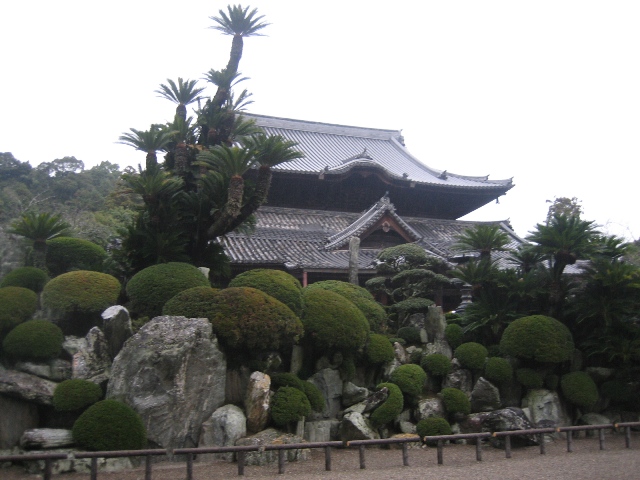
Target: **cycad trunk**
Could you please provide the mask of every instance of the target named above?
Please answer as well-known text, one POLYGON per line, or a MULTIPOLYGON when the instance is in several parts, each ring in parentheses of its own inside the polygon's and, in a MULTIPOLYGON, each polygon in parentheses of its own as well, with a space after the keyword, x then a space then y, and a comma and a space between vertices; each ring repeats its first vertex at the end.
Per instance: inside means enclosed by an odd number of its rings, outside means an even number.
POLYGON ((33 245, 32 256, 33 266, 42 270, 46 271, 46 241, 34 241, 33 245))
POLYGON ((254 197, 255 197, 256 208, 263 204, 267 200, 267 196, 269 191, 272 177, 272 172, 269 166, 261 166, 258 171, 258 175, 254 197))
POLYGON ((188 151, 187 147, 185 143, 181 142, 176 147, 174 157, 174 167, 177 174, 181 175, 187 172, 189 168, 188 155, 188 151))
POLYGON ((157 159, 156 152, 154 151, 149 151, 146 156, 146 170, 151 171, 157 168, 157 159))
POLYGON ((243 39, 242 35, 234 35, 233 39, 232 44, 229 61, 226 68, 228 72, 237 72, 242 55, 243 51, 243 39))
POLYGON ((230 180, 229 187, 227 204, 225 209, 231 218, 236 218, 240 213, 242 205, 242 199, 244 191, 244 181, 241 175, 233 175, 230 180))
POLYGON ((184 121, 186 121, 187 112, 186 107, 183 103, 179 103, 179 104, 176 108, 176 116, 181 118, 184 121))

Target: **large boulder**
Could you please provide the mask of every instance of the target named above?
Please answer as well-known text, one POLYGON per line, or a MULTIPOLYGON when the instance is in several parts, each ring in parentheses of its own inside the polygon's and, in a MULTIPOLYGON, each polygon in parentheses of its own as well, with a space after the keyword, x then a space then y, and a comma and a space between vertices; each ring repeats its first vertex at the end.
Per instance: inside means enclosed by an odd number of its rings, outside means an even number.
MULTIPOLYGON (((303 438, 292 434, 287 434, 271 428, 270 428, 255 435, 242 438, 236 441, 237 446, 255 445, 264 446, 276 444, 295 444, 304 442, 303 438)), ((246 452, 245 457, 245 465, 257 465, 261 466, 278 461, 278 450, 260 450, 256 451, 246 452)), ((309 449, 291 449, 286 451, 286 457, 287 461, 307 460, 309 457, 309 449)))
POLYGON ((476 383, 471 393, 470 401, 471 403, 471 410, 475 412, 492 411, 500 408, 501 404, 501 401, 499 389, 483 377, 480 377, 476 383))
POLYGON ((41 405, 52 405, 53 392, 58 383, 47 380, 31 374, 5 369, 0 366, 0 393, 5 395, 41 405))
POLYGON ((550 422, 555 426, 570 426, 570 418, 561 402, 557 393, 546 389, 530 389, 523 401, 523 405, 527 406, 531 420, 534 425, 538 425, 541 421, 550 422))
POLYGON ((364 400, 368 397, 369 393, 368 389, 364 387, 360 387, 356 385, 351 382, 344 382, 343 388, 342 401, 342 406, 348 407, 364 400))
POLYGON ((304 429, 304 437, 307 442, 325 442, 333 440, 337 437, 338 428, 340 423, 338 420, 320 420, 318 421, 313 421, 305 422, 304 429))
POLYGON ((457 359, 454 359, 451 364, 451 371, 445 378, 443 382, 443 388, 456 388, 462 391, 470 396, 473 389, 473 375, 471 371, 466 369, 461 368, 460 364, 457 359))
POLYGON ((25 430, 20 439, 20 446, 25 449, 47 449, 67 447, 71 446, 75 443, 73 437, 71 430, 63 429, 39 428, 25 430))
POLYGON ((418 401, 418 405, 414 410, 414 416, 417 422, 418 421, 431 417, 446 417, 446 413, 441 396, 432 396, 434 397, 423 398, 418 401))
POLYGON ((132 325, 128 310, 124 307, 119 305, 108 307, 101 315, 103 322, 103 330, 107 341, 109 354, 112 360, 115 358, 127 339, 133 335, 132 325))
POLYGON ((23 361, 16 362, 13 369, 23 372, 35 375, 55 382, 59 382, 71 378, 72 372, 71 363, 65 359, 56 358, 47 361, 43 363, 39 363, 23 361))
POLYGON ((271 398, 270 393, 271 380, 270 375, 257 371, 251 374, 244 402, 247 418, 247 431, 251 433, 256 433, 264 429, 269 419, 269 411, 271 398))
POLYGON ((358 440, 367 440, 380 438, 379 434, 373 427, 369 420, 361 414, 357 412, 351 412, 346 414, 345 414, 339 427, 339 437, 341 441, 358 440))
POLYGON ((32 403, 0 395, 0 427, 0 450, 8 449, 18 445, 21 435, 25 430, 37 427, 39 422, 38 407, 32 403))
POLYGON ((326 368, 311 376, 308 380, 321 390, 325 401, 325 408, 321 414, 312 414, 310 419, 317 420, 331 418, 335 418, 338 412, 341 408, 341 399, 343 391, 343 382, 338 371, 330 368, 326 368))
MULTIPOLYGON (((214 411, 210 418, 203 423, 198 447, 233 446, 238 439, 246 436, 247 430, 247 420, 242 410, 238 407, 234 405, 225 405, 214 411)), ((229 461, 233 461, 234 453, 228 453, 214 454, 214 457, 229 461)))
POLYGON ((72 368, 72 378, 77 379, 89 380, 97 384, 105 384, 109 379, 112 360, 109 354, 109 349, 107 341, 101 330, 97 327, 92 327, 86 335, 84 346, 73 355, 72 368))
POLYGON ((211 337, 212 327, 207 319, 189 319, 182 317, 161 316, 153 319, 142 327, 135 335, 128 340, 113 362, 106 398, 119 400, 127 404, 140 414, 145 424, 149 440, 164 448, 187 448, 196 446, 200 436, 202 424, 218 408, 223 405, 225 397, 226 358, 217 345, 217 339, 211 337))

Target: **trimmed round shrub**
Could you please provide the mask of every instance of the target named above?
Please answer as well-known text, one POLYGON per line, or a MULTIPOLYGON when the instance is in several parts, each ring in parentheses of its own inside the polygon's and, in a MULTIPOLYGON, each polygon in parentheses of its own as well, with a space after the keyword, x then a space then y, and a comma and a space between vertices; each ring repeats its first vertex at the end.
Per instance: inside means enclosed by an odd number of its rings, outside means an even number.
POLYGON ((299 317, 302 313, 302 287, 299 281, 291 275, 283 271, 268 269, 255 269, 239 274, 229 283, 229 287, 250 287, 255 288, 277 299, 286 305, 299 317))
POLYGON ((569 360, 574 352, 574 343, 569 329, 562 323, 550 317, 538 315, 517 319, 507 326, 500 341, 500 349, 504 354, 527 360, 549 363, 557 363, 569 360))
POLYGON ((506 359, 499 357, 491 357, 487 359, 485 366, 484 373, 485 378, 493 383, 500 384, 507 382, 513 377, 513 369, 510 363, 506 359))
POLYGON ((416 426, 416 433, 422 438, 429 436, 447 435, 451 435, 452 433, 451 427, 449 423, 446 419, 439 417, 429 417, 419 421, 416 426))
POLYGON ((559 376, 554 374, 548 374, 544 379, 544 384, 547 389, 552 390, 557 390, 560 380, 559 376))
POLYGON ((446 355, 435 353, 424 356, 421 361, 421 366, 427 373, 438 377, 442 377, 448 374, 451 368, 451 361, 446 355))
POLYGON ((422 392, 424 384, 427 378, 427 374, 419 365, 411 364, 406 364, 398 367, 390 374, 390 382, 396 384, 404 394, 414 397, 418 397, 422 392))
POLYGON ((516 380, 525 387, 529 389, 533 389, 542 388, 544 385, 544 376, 540 373, 533 369, 529 368, 520 368, 516 370, 516 380))
POLYGON ((190 288, 201 286, 210 286, 209 281, 198 268, 186 263, 175 262, 150 266, 142 270, 132 277, 127 284, 126 291, 130 301, 130 309, 139 316, 146 316, 152 318, 161 314, 163 305, 170 299, 179 293, 190 288))
POLYGON ((79 447, 94 451, 133 450, 142 449, 146 444, 146 432, 142 419, 132 408, 125 404, 115 400, 103 400, 94 404, 81 414, 74 424, 72 430, 74 440, 79 447))
POLYGON ((304 387, 303 386, 303 381, 296 375, 292 373, 286 372, 271 374, 271 383, 272 389, 276 390, 280 387, 287 386, 296 388, 302 391, 304 387))
POLYGON ((499 344, 493 344, 486 347, 488 352, 488 357, 500 357, 501 353, 499 344))
POLYGON ((453 350, 455 349, 463 343, 463 339, 464 333, 463 329, 460 325, 456 324, 450 324, 445 327, 445 338, 453 350))
POLYGON ((429 307, 435 305, 435 302, 429 299, 418 297, 412 297, 394 304, 390 306, 390 311, 398 314, 402 319, 416 313, 423 313, 427 312, 429 307))
POLYGON ((444 407, 448 414, 454 414, 458 413, 467 415, 471 412, 470 400, 464 392, 456 388, 445 388, 441 391, 444 407))
POLYGON ((79 314, 100 314, 107 308, 117 303, 121 288, 120 282, 113 276, 99 272, 89 271, 73 271, 58 276, 47 283, 42 294, 43 307, 53 310, 56 315, 64 316, 72 313, 79 314))
POLYGON ((207 286, 199 286, 187 289, 177 294, 165 303, 162 309, 162 315, 180 316, 184 316, 188 318, 202 318, 202 313, 206 312, 210 309, 215 296, 221 290, 207 286))
POLYGON ((106 251, 100 246, 90 241, 78 238, 66 237, 58 237, 47 241, 46 262, 46 266, 52 276, 56 276, 74 270, 102 271, 103 263, 107 256, 106 251))
POLYGON ((9 286, 0 288, 0 334, 9 330, 28 319, 36 312, 38 301, 38 297, 36 293, 28 288, 9 286))
POLYGON ((339 367, 340 376, 343 381, 350 381, 354 379, 356 375, 356 367, 355 362, 353 356, 350 355, 345 357, 339 367))
POLYGON ((325 399, 322 393, 318 387, 314 384, 308 381, 302 381, 302 390, 306 395, 313 411, 318 412, 322 412, 325 407, 325 399))
POLYGON ((486 359, 488 354, 487 349, 481 344, 474 342, 468 342, 462 344, 455 349, 454 356, 460 363, 463 368, 474 370, 481 370, 484 368, 486 359))
POLYGON ((61 353, 64 336, 62 330, 56 325, 50 321, 37 319, 25 322, 18 325, 8 333, 3 342, 3 350, 9 356, 16 359, 37 361, 55 358, 61 353))
POLYGON ((625 381, 620 379, 615 379, 602 383, 600 390, 603 396, 608 398, 615 402, 625 403, 633 400, 636 394, 632 385, 629 381, 625 381))
POLYGON ((379 390, 385 387, 389 390, 389 396, 385 402, 373 411, 370 418, 371 421, 376 428, 387 424, 391 422, 403 411, 404 405, 404 398, 402 392, 398 386, 393 383, 382 383, 377 386, 378 391, 379 390))
POLYGON ((94 404, 102 398, 103 394, 102 390, 99 385, 87 380, 81 379, 69 379, 62 382, 57 385, 54 391, 53 398, 53 405, 57 411, 77 411, 94 404))
POLYGON ((394 343, 399 343, 400 345, 405 346, 407 343, 405 339, 397 337, 390 337, 389 340, 393 346, 394 343))
POLYGON ((20 267, 11 271, 4 277, 0 283, 0 288, 12 286, 26 288, 36 293, 40 293, 49 279, 45 271, 35 267, 20 267))
POLYGON ((580 407, 591 407, 596 403, 599 397, 597 386, 591 377, 585 372, 581 371, 577 371, 563 375, 560 381, 561 389, 563 394, 568 401, 573 404, 580 407))
POLYGON ((386 327, 387 316, 383 307, 378 303, 370 292, 364 288, 357 285, 346 282, 334 280, 327 280, 314 283, 305 288, 309 290, 321 289, 339 294, 356 305, 360 311, 364 314, 369 323, 371 330, 375 332, 382 332, 386 327))
POLYGON ((298 389, 293 387, 285 387, 279 388, 273 398, 271 405, 271 416, 275 424, 279 426, 284 426, 302 419, 311 413, 311 405, 305 393, 298 389))
POLYGON ((394 359, 395 354, 392 344, 386 336, 374 333, 370 333, 368 341, 365 350, 366 359, 369 364, 374 365, 380 365, 389 362, 394 359))
POLYGON ((369 329, 369 323, 362 312, 351 302, 344 297, 334 292, 318 288, 313 289, 305 288, 303 292, 304 298, 304 309, 302 317, 306 339, 319 349, 335 349, 347 351, 354 351, 363 347, 368 337, 369 329))
POLYGON ((420 328, 408 326, 406 327, 399 328, 396 334, 398 338, 402 338, 409 344, 417 344, 421 343, 420 332, 420 328))

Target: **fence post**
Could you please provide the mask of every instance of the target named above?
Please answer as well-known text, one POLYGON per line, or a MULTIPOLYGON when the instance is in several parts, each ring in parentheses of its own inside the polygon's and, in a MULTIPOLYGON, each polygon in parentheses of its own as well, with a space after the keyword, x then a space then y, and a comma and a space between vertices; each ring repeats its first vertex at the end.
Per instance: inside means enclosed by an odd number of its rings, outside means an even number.
POLYGON ((510 435, 506 435, 505 438, 505 454, 506 458, 511 458, 511 437, 510 435))
POLYGON ((331 463, 332 459, 331 456, 331 448, 330 446, 326 446, 324 447, 325 453, 325 470, 327 471, 331 471, 332 467, 331 463))
POLYGON ((152 480, 152 471, 151 456, 146 454, 145 459, 145 480, 152 480))
POLYGON ((91 475, 91 480, 97 480, 97 457, 92 457, 91 460, 91 470, 90 477, 91 475))
POLYGON ((366 468, 365 459, 365 445, 360 445, 359 448, 360 468, 360 469, 364 469, 366 468))
POLYGON ((244 476, 245 460, 245 453, 244 451, 240 451, 238 452, 237 453, 238 475, 239 476, 244 476))
POLYGON ((598 428, 599 438, 599 442, 600 450, 604 450, 604 429, 600 428, 599 430, 598 428))
POLYGON ((569 431, 566 431, 567 437, 567 452, 571 453, 572 451, 573 453, 573 433, 571 430, 567 430, 569 431))
POLYGON ((630 448, 631 434, 631 428, 630 426, 626 426, 625 429, 625 444, 626 448, 630 448))
POLYGON ((476 460, 478 461, 482 461, 482 453, 481 442, 480 438, 476 438, 476 460))
POLYGON ((403 466, 409 466, 408 453, 408 442, 407 444, 406 442, 402 444, 402 450, 403 466))
POLYGON ((540 447, 540 453, 541 455, 546 454, 546 451, 545 438, 544 434, 541 433, 537 436, 539 437, 540 447))
POLYGON ((443 463, 443 445, 444 443, 442 439, 438 439, 437 442, 437 461, 438 465, 442 465, 443 463))
POLYGON ((193 454, 189 453, 186 456, 186 479, 188 480, 192 480, 193 478, 193 454))
POLYGON ((45 461, 44 476, 44 480, 51 480, 52 472, 52 460, 47 458, 45 461))
POLYGON ((279 451, 278 449, 278 473, 280 474, 284 474, 285 472, 285 451, 284 449, 280 449, 279 451))

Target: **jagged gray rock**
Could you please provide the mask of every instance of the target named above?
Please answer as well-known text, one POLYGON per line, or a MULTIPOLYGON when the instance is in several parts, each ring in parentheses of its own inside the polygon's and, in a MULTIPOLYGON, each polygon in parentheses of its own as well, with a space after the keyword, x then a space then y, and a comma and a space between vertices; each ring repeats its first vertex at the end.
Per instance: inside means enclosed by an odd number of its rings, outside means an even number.
POLYGON ((39 377, 31 374, 5 369, 0 367, 0 393, 8 396, 17 398, 42 405, 52 405, 52 401, 53 393, 57 383, 39 377))
POLYGON ((109 355, 112 361, 121 349, 127 339, 133 335, 131 320, 128 310, 124 306, 116 305, 108 308, 101 314, 103 322, 103 331, 107 342, 109 355))
POLYGON ((362 401, 366 399, 369 394, 369 390, 364 387, 359 387, 354 384, 350 382, 344 382, 343 386, 342 403, 343 407, 348 407, 362 401))
POLYGON ((304 429, 304 439, 309 442, 323 442, 330 441, 337 438, 338 429, 340 421, 334 419, 332 420, 306 421, 304 429))
POLYGON ((450 372, 445 378, 443 382, 443 388, 458 388, 468 395, 471 394, 473 387, 473 375, 471 371, 461 368, 461 367, 457 359, 453 359, 451 365, 452 370, 450 372))
POLYGON ((556 426, 568 426, 571 424, 569 416, 557 393, 546 389, 530 389, 523 401, 523 405, 527 406, 530 418, 533 424, 538 424, 542 421, 551 421, 556 426))
POLYGON ((330 418, 335 418, 341 407, 341 398, 343 391, 343 382, 338 371, 330 368, 326 368, 311 376, 308 380, 320 389, 325 399, 325 408, 322 413, 312 413, 308 418, 311 420, 318 420, 330 418))
POLYGON ((97 327, 92 327, 86 335, 84 347, 73 355, 72 368, 72 378, 88 380, 98 384, 106 383, 109 379, 112 360, 110 356, 107 341, 102 331, 97 327))
MULTIPOLYGON (((282 444, 301 443, 305 440, 298 436, 281 432, 272 428, 268 428, 252 436, 242 438, 236 441, 236 446, 254 445, 258 445, 262 446, 274 444, 282 444)), ((275 450, 263 450, 265 451, 245 452, 245 464, 250 465, 264 465, 278 461, 278 452, 275 450)), ((292 449, 286 451, 286 458, 289 462, 301 460, 307 460, 309 457, 309 449, 292 449)))
POLYGON ((341 441, 358 440, 364 440, 381 438, 369 421, 361 414, 357 412, 351 412, 344 415, 339 427, 339 437, 341 441))
POLYGON ((107 391, 107 398, 120 400, 129 405, 140 414, 146 426, 148 438, 159 446, 166 448, 196 447, 200 436, 202 423, 218 408, 223 405, 225 396, 226 358, 218 347, 217 340, 212 334, 212 328, 208 319, 188 319, 184 317, 160 316, 151 320, 129 339, 114 361, 107 391))
POLYGON ((14 369, 23 372, 32 374, 52 381, 59 382, 71 378, 72 372, 71 362, 61 359, 52 359, 45 363, 25 362, 22 361, 18 362, 14 365, 14 369))
MULTIPOLYGON (((198 446, 203 447, 226 446, 233 446, 238 439, 246 436, 247 432, 246 424, 247 420, 243 411, 238 407, 234 405, 225 405, 214 411, 210 418, 203 423, 198 446)), ((233 461, 234 453, 228 453, 214 454, 214 458, 219 458, 228 461, 233 461)))
POLYGON ((418 405, 414 410, 414 416, 418 422, 419 421, 431 417, 446 417, 444 406, 441 396, 435 396, 433 397, 423 398, 418 401, 418 405))
POLYGON ((470 401, 471 405, 471 412, 477 412, 492 411, 501 408, 501 401, 499 389, 494 385, 483 377, 480 377, 476 383, 471 393, 470 401))
POLYGON ((30 449, 47 449, 67 447, 74 444, 73 436, 71 430, 63 429, 41 428, 37 428, 24 431, 20 439, 20 444, 21 448, 30 449))
POLYGON ((271 382, 270 376, 264 373, 256 371, 251 374, 245 397, 246 425, 248 433, 257 433, 264 429, 268 421, 271 396, 270 390, 271 382))

